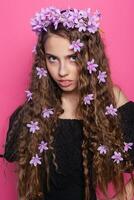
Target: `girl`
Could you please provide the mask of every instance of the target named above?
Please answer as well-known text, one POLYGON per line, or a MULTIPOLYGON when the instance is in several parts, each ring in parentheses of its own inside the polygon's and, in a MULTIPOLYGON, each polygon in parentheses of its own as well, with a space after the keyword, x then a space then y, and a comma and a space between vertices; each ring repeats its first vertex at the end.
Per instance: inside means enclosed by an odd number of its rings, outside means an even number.
POLYGON ((133 146, 134 136, 132 132, 134 127, 134 102, 128 101, 119 88, 112 83, 109 65, 107 57, 105 53, 104 44, 101 38, 99 21, 101 16, 98 11, 93 13, 90 9, 84 10, 71 9, 65 10, 50 7, 41 10, 32 20, 32 30, 37 33, 38 39, 31 77, 31 82, 29 88, 26 92, 27 96, 27 101, 22 105, 18 107, 11 117, 5 147, 4 158, 10 162, 17 161, 19 182, 18 183, 19 199, 32 200, 38 199, 51 200, 96 200, 96 187, 98 187, 98 199, 125 199, 130 200, 133 196, 128 197, 128 184, 133 187, 133 178, 132 178, 134 151, 133 146), (125 186, 124 172, 128 172, 131 176, 130 182, 125 186), (115 192, 110 195, 109 190, 109 183, 113 184, 115 192))

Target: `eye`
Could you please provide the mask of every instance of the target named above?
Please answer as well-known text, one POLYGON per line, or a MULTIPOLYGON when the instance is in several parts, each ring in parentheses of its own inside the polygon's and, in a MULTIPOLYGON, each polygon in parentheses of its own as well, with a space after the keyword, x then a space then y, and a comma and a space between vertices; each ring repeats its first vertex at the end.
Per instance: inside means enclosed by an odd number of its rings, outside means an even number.
POLYGON ((74 62, 77 61, 77 56, 76 55, 72 55, 71 57, 70 55, 70 60, 74 62))
POLYGON ((54 62, 58 59, 54 56, 47 56, 47 58, 50 62, 54 62))

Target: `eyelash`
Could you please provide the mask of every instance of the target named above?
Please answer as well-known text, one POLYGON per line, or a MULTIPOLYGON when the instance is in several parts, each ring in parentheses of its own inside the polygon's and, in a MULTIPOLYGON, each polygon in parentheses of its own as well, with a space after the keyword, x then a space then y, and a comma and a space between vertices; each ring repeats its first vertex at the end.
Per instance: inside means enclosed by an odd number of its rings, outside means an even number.
MULTIPOLYGON (((48 56, 48 60, 51 62, 56 62, 55 61, 57 58, 53 56, 48 56), (55 60, 52 61, 51 58, 55 60)), ((68 57, 71 59, 71 58, 75 59, 74 58, 76 59, 71 62, 75 62, 77 60, 77 56, 73 55, 73 56, 68 57)))

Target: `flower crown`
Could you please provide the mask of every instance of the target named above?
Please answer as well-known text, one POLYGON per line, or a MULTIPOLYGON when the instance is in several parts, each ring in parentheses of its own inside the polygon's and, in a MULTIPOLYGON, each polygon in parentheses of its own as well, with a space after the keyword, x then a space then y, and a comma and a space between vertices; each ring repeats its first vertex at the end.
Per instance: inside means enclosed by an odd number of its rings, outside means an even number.
POLYGON ((32 30, 36 32, 37 33, 41 32, 42 30, 47 31, 47 27, 52 24, 54 25, 55 31, 58 27, 58 24, 62 23, 64 27, 68 29, 73 29, 76 28, 80 32, 84 31, 83 32, 87 31, 91 33, 95 33, 98 29, 100 24, 99 22, 101 15, 99 11, 97 10, 93 13, 92 13, 90 8, 89 8, 85 10, 71 9, 61 10, 55 7, 46 7, 48 8, 43 8, 37 13, 35 15, 31 20, 31 22, 32 30))

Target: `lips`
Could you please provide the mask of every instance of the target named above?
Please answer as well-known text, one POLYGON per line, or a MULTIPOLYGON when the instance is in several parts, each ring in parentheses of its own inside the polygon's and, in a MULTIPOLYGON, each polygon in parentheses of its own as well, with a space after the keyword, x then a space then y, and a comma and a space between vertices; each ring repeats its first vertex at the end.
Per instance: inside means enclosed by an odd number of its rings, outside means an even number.
POLYGON ((64 87, 67 87, 71 85, 72 84, 72 80, 59 80, 59 84, 64 87))

